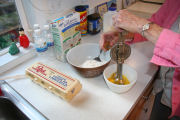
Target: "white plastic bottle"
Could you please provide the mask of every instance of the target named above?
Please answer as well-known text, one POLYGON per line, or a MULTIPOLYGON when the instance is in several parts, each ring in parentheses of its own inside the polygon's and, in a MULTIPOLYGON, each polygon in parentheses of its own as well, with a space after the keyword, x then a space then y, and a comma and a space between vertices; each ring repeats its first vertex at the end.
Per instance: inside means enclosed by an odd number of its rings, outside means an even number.
POLYGON ((34 31, 38 29, 40 29, 40 25, 38 24, 34 24, 33 27, 33 39, 35 39, 35 32, 34 31))
POLYGON ((43 38, 46 39, 48 50, 48 57, 52 58, 53 56, 54 58, 54 43, 50 28, 50 26, 48 25, 44 25, 43 28, 43 38))
POLYGON ((114 30, 113 29, 113 25, 112 16, 117 13, 116 10, 117 9, 113 7, 109 7, 109 8, 108 12, 105 13, 103 19, 103 32, 106 32, 114 30))
POLYGON ((48 48, 46 43, 46 39, 43 38, 41 32, 41 30, 40 29, 36 29, 35 31, 34 29, 34 35, 35 47, 38 54, 39 55, 43 57, 47 56, 47 52, 46 54, 48 48))
POLYGON ((50 29, 49 25, 44 25, 43 34, 44 39, 45 38, 47 42, 47 46, 49 47, 54 46, 54 43, 52 35, 50 29))
POLYGON ((38 24, 34 24, 33 27, 34 30, 39 29, 40 29, 40 25, 38 24))

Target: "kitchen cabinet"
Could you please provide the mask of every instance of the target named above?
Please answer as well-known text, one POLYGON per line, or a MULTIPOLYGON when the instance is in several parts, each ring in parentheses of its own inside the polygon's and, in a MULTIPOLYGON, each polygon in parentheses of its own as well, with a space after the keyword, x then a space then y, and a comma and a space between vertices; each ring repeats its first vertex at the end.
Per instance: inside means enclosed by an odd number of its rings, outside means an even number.
POLYGON ((153 86, 154 80, 147 86, 147 87, 144 92, 140 97, 140 98, 134 108, 130 113, 128 117, 127 116, 127 120, 149 120, 151 113, 155 97, 152 93, 153 86))

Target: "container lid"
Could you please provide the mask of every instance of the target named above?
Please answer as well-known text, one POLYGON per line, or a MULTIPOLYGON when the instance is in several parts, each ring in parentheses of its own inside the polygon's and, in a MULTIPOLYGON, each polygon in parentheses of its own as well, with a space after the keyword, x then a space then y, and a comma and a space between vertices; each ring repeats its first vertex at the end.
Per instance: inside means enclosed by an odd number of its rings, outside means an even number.
POLYGON ((40 27, 40 25, 38 24, 34 24, 33 27, 35 29, 39 29, 40 27))
POLYGON ((116 11, 116 8, 114 7, 109 7, 109 11, 116 11))
POLYGON ((86 10, 86 7, 82 5, 78 6, 76 6, 75 9, 75 11, 80 12, 82 12, 86 10))
POLYGON ((95 20, 100 19, 100 15, 97 13, 93 13, 95 14, 92 14, 87 17, 89 21, 90 20, 95 20))
POLYGON ((44 25, 44 29, 47 30, 49 30, 49 25, 44 25))

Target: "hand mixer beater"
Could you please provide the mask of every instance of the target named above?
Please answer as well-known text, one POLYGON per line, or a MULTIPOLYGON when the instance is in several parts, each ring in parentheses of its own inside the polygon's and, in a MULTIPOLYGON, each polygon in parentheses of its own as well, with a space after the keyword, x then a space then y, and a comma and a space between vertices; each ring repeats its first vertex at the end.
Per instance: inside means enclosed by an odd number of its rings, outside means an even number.
POLYGON ((124 30, 124 31, 121 32, 119 38, 119 42, 118 40, 117 44, 115 44, 111 50, 110 54, 113 61, 115 61, 117 64, 117 70, 115 78, 115 82, 116 81, 121 85, 123 85, 124 84, 122 74, 124 60, 125 60, 129 57, 131 53, 131 49, 129 45, 125 44, 125 40, 128 33, 128 32, 124 30))

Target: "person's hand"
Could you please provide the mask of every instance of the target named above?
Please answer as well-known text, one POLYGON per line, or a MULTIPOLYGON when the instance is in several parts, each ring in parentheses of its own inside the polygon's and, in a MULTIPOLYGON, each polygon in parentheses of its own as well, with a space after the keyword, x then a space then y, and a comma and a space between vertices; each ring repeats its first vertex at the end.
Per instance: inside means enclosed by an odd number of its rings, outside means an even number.
POLYGON ((100 44, 100 48, 105 51, 109 50, 116 42, 117 44, 117 42, 119 38, 119 32, 111 31, 109 32, 108 32, 101 34, 101 38, 99 44, 100 44))
POLYGON ((113 19, 113 23, 114 27, 119 28, 124 29, 130 32, 137 33, 141 33, 142 26, 147 23, 149 22, 149 21, 143 18, 137 17, 137 16, 132 14, 126 10, 121 10, 116 14, 114 15, 112 19, 113 19))

